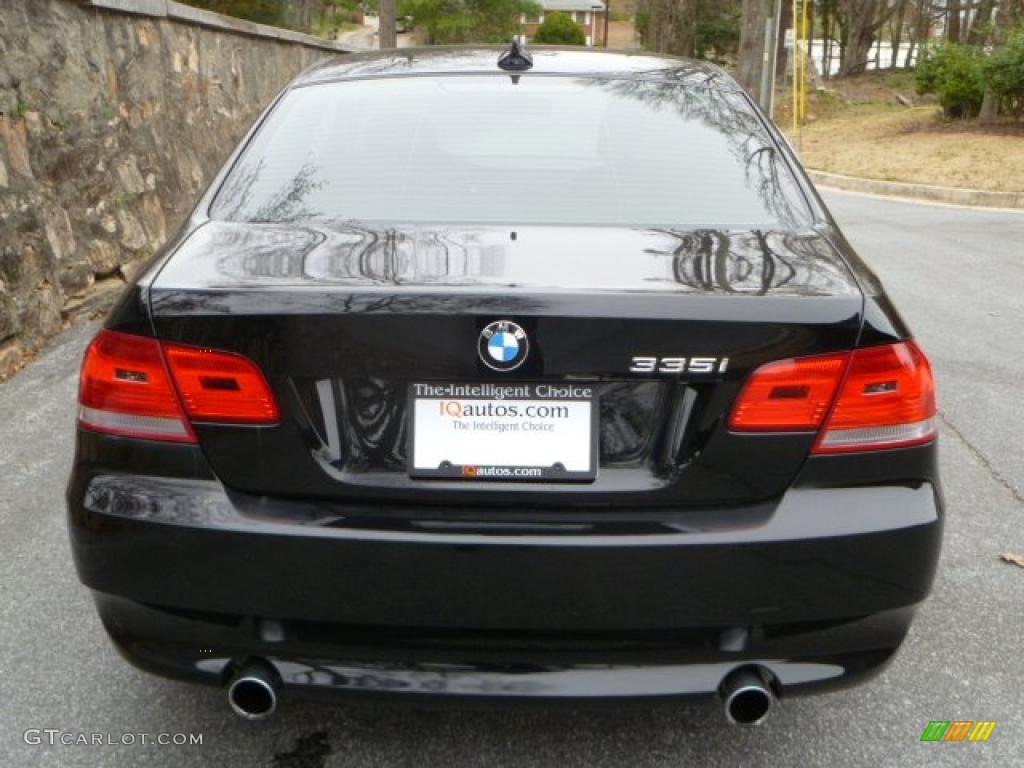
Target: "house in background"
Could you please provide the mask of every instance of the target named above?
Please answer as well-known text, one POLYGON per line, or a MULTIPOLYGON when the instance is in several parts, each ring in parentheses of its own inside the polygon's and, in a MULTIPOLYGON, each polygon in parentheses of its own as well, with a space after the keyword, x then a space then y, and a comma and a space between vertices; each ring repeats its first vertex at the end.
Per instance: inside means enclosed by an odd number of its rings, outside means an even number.
POLYGON ((522 34, 529 40, 535 35, 538 28, 544 21, 545 13, 560 12, 567 14, 583 29, 587 46, 604 45, 607 40, 607 12, 605 4, 599 0, 540 0, 541 12, 539 16, 521 15, 522 34))

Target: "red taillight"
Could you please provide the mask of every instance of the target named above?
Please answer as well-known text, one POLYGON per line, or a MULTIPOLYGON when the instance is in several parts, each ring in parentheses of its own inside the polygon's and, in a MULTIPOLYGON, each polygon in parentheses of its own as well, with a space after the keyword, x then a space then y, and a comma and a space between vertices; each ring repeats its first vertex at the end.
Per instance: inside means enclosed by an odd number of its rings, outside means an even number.
POLYGON ((161 343, 153 339, 103 329, 87 349, 82 368, 79 392, 79 422, 85 428, 106 433, 150 439, 195 443, 196 438, 188 420, 268 426, 279 420, 277 403, 262 373, 252 361, 233 353, 161 343))
POLYGON ((934 383, 927 359, 913 341, 855 350, 849 353, 791 359, 766 364, 754 371, 736 402, 729 422, 730 430, 741 432, 821 431, 812 452, 822 454, 907 446, 929 442, 937 434, 934 419, 936 413, 934 383))
POLYGON ((195 442, 195 437, 186 419, 165 367, 159 343, 153 339, 105 330, 97 335, 86 351, 81 372, 79 392, 79 423, 88 429, 113 434, 182 442, 195 442))
POLYGON ((905 446, 930 442, 936 435, 936 407, 934 382, 929 362, 913 341, 855 350, 852 354, 848 371, 834 407, 814 448, 813 453, 832 453, 905 446))
POLYGON ((848 358, 848 353, 832 355, 788 359, 763 365, 752 374, 735 405, 730 420, 730 428, 734 431, 815 431, 820 427, 832 403, 848 358))
POLYGON ((214 350, 170 344, 164 344, 164 350, 177 388, 189 417, 194 421, 204 421, 268 425, 276 423, 279 417, 277 403, 260 369, 251 361, 239 355, 214 350))

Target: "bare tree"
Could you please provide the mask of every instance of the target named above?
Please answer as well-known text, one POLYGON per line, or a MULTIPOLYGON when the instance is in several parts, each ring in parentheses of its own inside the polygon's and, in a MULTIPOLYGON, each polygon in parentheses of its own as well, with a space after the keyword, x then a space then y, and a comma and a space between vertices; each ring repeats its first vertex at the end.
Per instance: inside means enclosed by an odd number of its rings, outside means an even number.
POLYGON ((395 0, 380 0, 379 19, 379 44, 380 48, 393 48, 397 47, 396 15, 396 5, 395 0))
POLYGON ((821 5, 822 25, 823 44, 822 59, 822 76, 827 79, 831 77, 831 66, 833 58, 834 30, 834 0, 825 0, 821 5))
POLYGON ((866 67, 870 50, 877 38, 878 32, 898 10, 899 4, 891 4, 886 0, 840 0, 837 9, 842 19, 841 23, 844 28, 846 43, 841 52, 840 75, 847 75, 863 71, 866 67))
POLYGON ((948 0, 947 5, 946 36, 948 41, 954 43, 959 43, 961 39, 961 28, 962 10, 960 0, 948 0))
POLYGON ((903 42, 903 37, 907 8, 909 0, 898 0, 898 10, 890 25, 890 36, 892 55, 890 65, 890 69, 896 70, 899 65, 900 48, 903 42))
POLYGON ((688 56, 694 56, 696 48, 697 0, 645 0, 642 5, 647 15, 647 23, 643 35, 645 46, 649 49, 657 52, 688 56))
POLYGON ((758 94, 765 62, 765 32, 766 22, 774 16, 775 0, 743 0, 742 9, 742 24, 740 36, 737 78, 740 84, 752 94, 758 94))
POLYGON ((1024 25, 1024 0, 1001 0, 996 20, 997 26, 1004 28, 1024 25))
POLYGON ((299 4, 299 27, 304 31, 309 32, 312 28, 313 0, 301 0, 299 4))
MULTIPOLYGON (((1014 26, 1024 22, 1024 3, 1020 0, 1001 0, 997 9, 992 23, 988 24, 986 19, 986 30, 983 34, 984 42, 993 41, 997 44, 1005 42, 1007 30, 1014 26)), ((998 107, 995 95, 991 88, 986 88, 979 113, 979 122, 985 124, 994 122, 998 113, 998 107)), ((990 8, 989 14, 993 13, 990 8)), ((977 20, 975 26, 978 26, 977 20)))
POLYGON ((904 67, 910 69, 913 65, 914 57, 928 41, 933 26, 945 13, 944 0, 909 0, 907 8, 908 13, 907 30, 909 34, 909 45, 904 67))
POLYGON ((980 0, 976 6, 976 12, 973 17, 968 19, 970 25, 965 37, 966 41, 972 45, 980 45, 985 43, 991 29, 993 16, 997 4, 996 0, 980 0))

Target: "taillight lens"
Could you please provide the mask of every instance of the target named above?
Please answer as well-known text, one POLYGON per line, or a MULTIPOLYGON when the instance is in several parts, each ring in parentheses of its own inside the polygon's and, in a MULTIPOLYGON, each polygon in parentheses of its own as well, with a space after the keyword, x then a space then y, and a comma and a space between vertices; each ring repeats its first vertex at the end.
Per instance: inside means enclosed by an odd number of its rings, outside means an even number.
POLYGON ((236 354, 207 349, 165 343, 164 348, 168 363, 188 416, 194 421, 204 421, 268 425, 277 423, 279 416, 277 403, 260 369, 249 359, 236 354))
POLYGON ((811 453, 824 454, 898 447, 927 443, 936 436, 936 410, 934 381, 929 363, 915 342, 909 342, 859 349, 849 353, 790 359, 766 364, 754 371, 737 400, 729 421, 730 430, 741 432, 821 431, 811 453))
POLYGON ((181 442, 196 442, 195 437, 186 419, 164 364, 159 341, 103 329, 86 350, 81 372, 79 391, 79 423, 88 429, 112 434, 181 442))
POLYGON ((848 359, 848 353, 788 359, 766 364, 760 367, 751 375, 735 405, 729 422, 730 430, 768 432, 791 431, 814 431, 819 429, 832 403, 848 359))
POLYGON ((151 439, 193 443, 197 440, 188 420, 255 425, 273 425, 280 419, 277 403, 261 371, 251 360, 233 353, 171 344, 162 344, 156 339, 102 330, 87 349, 82 368, 79 392, 79 422, 85 428, 106 433, 151 439))
POLYGON ((849 368, 833 409, 813 450, 817 454, 856 451, 922 444, 933 440, 937 431, 935 420, 936 408, 934 379, 928 360, 913 341, 855 350, 851 355, 849 368))

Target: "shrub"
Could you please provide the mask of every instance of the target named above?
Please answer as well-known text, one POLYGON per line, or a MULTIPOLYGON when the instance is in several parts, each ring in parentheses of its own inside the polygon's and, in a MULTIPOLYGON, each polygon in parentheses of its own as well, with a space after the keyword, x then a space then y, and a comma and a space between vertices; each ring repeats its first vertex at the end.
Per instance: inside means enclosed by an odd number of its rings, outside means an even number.
POLYGON ((1013 115, 1018 118, 1024 113, 1024 29, 1019 29, 1009 36, 1005 45, 996 49, 988 62, 985 72, 986 81, 998 101, 1001 112, 1013 115))
POLYGON ((567 14, 558 12, 553 12, 545 15, 544 21, 533 38, 533 42, 540 44, 569 45, 585 45, 586 39, 582 28, 567 14))
POLYGON ((269 0, 183 0, 186 4, 228 15, 252 21, 271 25, 284 26, 288 20, 287 8, 285 4, 269 0))
POLYGON ((720 62, 728 55, 736 53, 740 37, 741 17, 739 13, 731 13, 720 11, 714 15, 699 15, 696 29, 696 58, 706 59, 713 52, 713 59, 720 62))
POLYGON ((634 19, 634 27, 637 33, 639 41, 647 43, 646 39, 649 29, 650 14, 646 7, 646 3, 639 3, 636 9, 634 19))
POLYGON ((530 0, 398 0, 398 15, 411 17, 412 23, 419 31, 426 44, 507 43, 520 29, 519 18, 522 13, 531 14, 539 13, 540 7, 530 0))
POLYGON ((948 44, 928 50, 918 63, 915 75, 918 94, 933 93, 937 95, 945 114, 950 117, 967 118, 976 116, 980 109, 985 89, 988 63, 983 52, 975 47, 956 44, 948 44))

